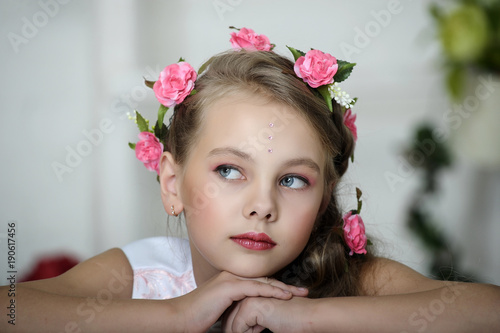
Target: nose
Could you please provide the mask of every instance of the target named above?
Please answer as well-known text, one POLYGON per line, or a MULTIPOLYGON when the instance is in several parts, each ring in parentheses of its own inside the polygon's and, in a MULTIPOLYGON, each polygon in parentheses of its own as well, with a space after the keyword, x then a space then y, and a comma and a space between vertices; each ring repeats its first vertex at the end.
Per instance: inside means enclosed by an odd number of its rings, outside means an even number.
POLYGON ((273 222, 277 220, 278 216, 278 212, 276 200, 276 194, 274 191, 272 186, 265 186, 256 183, 248 188, 247 199, 243 211, 244 216, 248 219, 262 220, 266 222, 273 222))

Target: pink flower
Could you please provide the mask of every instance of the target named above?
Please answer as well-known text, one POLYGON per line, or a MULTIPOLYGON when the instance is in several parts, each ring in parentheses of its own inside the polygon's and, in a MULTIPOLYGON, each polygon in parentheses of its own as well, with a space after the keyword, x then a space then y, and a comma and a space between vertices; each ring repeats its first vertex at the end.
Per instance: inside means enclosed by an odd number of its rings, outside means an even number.
POLYGON ((194 88, 195 82, 198 75, 191 65, 185 62, 179 62, 168 66, 160 73, 160 77, 154 84, 153 89, 159 102, 165 106, 168 107, 181 103, 191 92, 194 88))
POLYGON ((156 137, 156 136, 149 132, 140 132, 139 137, 140 141, 136 143, 135 149, 136 157, 142 162, 148 170, 155 171, 159 174, 159 163, 161 156, 163 152, 163 145, 156 137))
POLYGON ((367 238, 365 234, 365 227, 362 219, 358 214, 354 214, 350 211, 343 216, 344 223, 343 229, 344 231, 344 237, 345 241, 351 250, 349 255, 353 256, 353 253, 362 254, 366 254, 367 238))
POLYGON ((333 78, 338 69, 338 66, 336 58, 326 53, 324 53, 318 50, 311 50, 304 56, 299 57, 296 61, 294 66, 294 70, 297 76, 303 79, 310 87, 315 88, 333 83, 333 78))
POLYGON ((255 50, 264 51, 271 51, 272 46, 267 36, 263 35, 264 34, 259 35, 255 33, 252 29, 242 28, 236 33, 232 31, 230 40, 231 44, 234 49, 245 49, 251 51, 257 51, 255 50))
POLYGON ((351 110, 352 109, 347 109, 344 115, 343 121, 346 126, 351 132, 353 136, 355 141, 357 141, 357 128, 355 124, 356 119, 357 115, 353 114, 351 110))

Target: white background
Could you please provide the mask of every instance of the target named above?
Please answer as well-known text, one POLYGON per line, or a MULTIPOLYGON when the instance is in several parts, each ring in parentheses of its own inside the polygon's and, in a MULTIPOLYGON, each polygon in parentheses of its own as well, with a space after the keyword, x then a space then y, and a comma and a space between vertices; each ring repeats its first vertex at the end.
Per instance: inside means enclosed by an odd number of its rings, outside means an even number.
MULTIPOLYGON (((9 222, 17 223, 17 268, 20 274, 28 272, 39 257, 65 253, 82 260, 113 247, 122 246, 135 239, 167 233, 167 215, 163 209, 155 176, 144 168, 127 145, 129 141, 137 141, 137 129, 125 114, 136 108, 148 118, 154 119, 158 105, 151 90, 144 88, 142 76, 154 80, 163 67, 183 57, 197 68, 211 55, 229 49, 229 26, 248 27, 267 35, 279 53, 288 54, 285 44, 304 50, 316 47, 341 59, 358 63, 351 77, 342 87, 360 100, 355 108, 359 137, 355 161, 340 187, 346 210, 352 207, 356 185, 364 191, 363 216, 368 230, 382 254, 400 261, 426 274, 429 257, 418 240, 407 230, 405 218, 411 196, 419 185, 419 174, 406 167, 399 153, 410 143, 415 127, 424 120, 431 120, 446 129, 443 114, 451 107, 441 82, 440 51, 428 10, 430 1, 322 1, 214 0, 202 1, 66 0, 0 1, 0 115, 0 154, 1 158, 0 195, 0 277, 6 272, 6 229, 9 222), (398 183, 389 183, 387 174, 398 176, 398 183), (56 173, 53 165, 66 166, 56 173), (71 156, 70 151, 80 152, 79 157, 71 156)), ((440 177, 441 195, 433 200, 432 208, 439 223, 436 228, 450 236, 450 246, 461 250, 457 262, 487 282, 500 283, 499 236, 500 171, 494 168, 484 169, 465 157, 458 157, 453 168, 440 177)), ((498 151, 499 142, 484 142, 483 148, 498 151)), ((474 118, 473 114, 462 120, 465 125, 474 118)))

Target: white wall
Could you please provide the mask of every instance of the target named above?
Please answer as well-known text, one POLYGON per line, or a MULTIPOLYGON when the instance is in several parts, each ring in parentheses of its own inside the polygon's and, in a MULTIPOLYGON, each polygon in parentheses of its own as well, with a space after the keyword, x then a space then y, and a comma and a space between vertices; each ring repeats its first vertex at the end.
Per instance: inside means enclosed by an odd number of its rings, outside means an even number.
MULTIPOLYGON (((287 54, 286 44, 305 50, 312 47, 332 53, 339 58, 358 63, 351 77, 342 87, 360 98, 357 106, 359 138, 355 161, 341 188, 347 202, 352 204, 356 185, 364 191, 364 216, 369 232, 383 243, 381 252, 425 273, 428 259, 420 244, 407 230, 404 219, 410 196, 418 185, 418 174, 404 174, 403 181, 391 186, 383 174, 389 172, 401 175, 401 162, 398 153, 411 137, 414 128, 422 119, 438 119, 449 103, 443 91, 438 63, 439 50, 433 38, 428 9, 429 1, 266 1, 262 0, 158 1, 110 0, 99 1, 25 0, 0 3, 1 122, 0 233, 5 233, 9 221, 17 222, 17 268, 20 273, 27 271, 39 256, 55 253, 71 253, 83 260, 110 247, 121 246, 138 238, 166 233, 166 220, 154 175, 144 169, 127 145, 127 141, 136 141, 136 127, 125 115, 135 108, 152 120, 158 108, 152 92, 141 84, 143 75, 152 79, 163 67, 183 57, 197 67, 212 54, 229 48, 229 26, 249 27, 268 36, 282 54, 287 54), (68 148, 87 154, 78 159, 68 157, 68 148), (72 172, 54 172, 54 162, 64 165, 72 172), (91 144, 85 134, 93 133, 91 144)), ((499 175, 498 171, 479 172, 468 160, 460 160, 455 169, 443 178, 443 196, 435 208, 445 221, 439 228, 449 233, 468 258, 467 265, 491 282, 500 283, 500 261, 489 254, 496 251, 491 230, 498 230, 499 175), (478 187, 478 192, 471 196, 468 188, 479 183, 473 179, 486 180, 491 196, 482 199, 483 227, 477 227, 472 208, 485 187, 478 187)), ((0 258, 0 274, 6 271, 6 258, 0 258)))

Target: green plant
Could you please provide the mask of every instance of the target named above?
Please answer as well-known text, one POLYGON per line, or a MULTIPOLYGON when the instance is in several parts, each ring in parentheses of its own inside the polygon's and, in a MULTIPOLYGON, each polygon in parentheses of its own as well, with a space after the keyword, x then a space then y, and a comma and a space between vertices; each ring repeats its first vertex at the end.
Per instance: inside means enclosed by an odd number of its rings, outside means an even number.
POLYGON ((466 78, 466 71, 471 68, 500 74, 500 0, 455 0, 454 1, 438 2, 432 5, 430 11, 437 24, 437 36, 441 44, 444 55, 444 63, 446 74, 446 84, 452 98, 456 100, 462 97, 466 78))
POLYGON ((420 241, 430 255, 431 261, 429 265, 430 275, 434 278, 451 281, 472 281, 471 275, 463 273, 457 263, 459 255, 457 249, 453 248, 446 234, 438 227, 439 223, 433 216, 432 212, 429 208, 429 204, 439 196, 439 175, 452 165, 453 159, 449 149, 443 144, 438 142, 433 135, 434 127, 424 123, 417 128, 411 144, 404 152, 407 157, 414 156, 421 156, 418 160, 407 158, 408 161, 413 161, 413 167, 421 171, 421 185, 415 192, 411 199, 407 217, 407 224, 409 228, 420 241))

